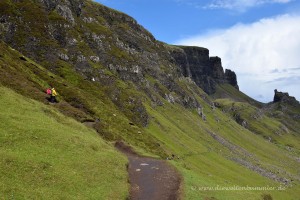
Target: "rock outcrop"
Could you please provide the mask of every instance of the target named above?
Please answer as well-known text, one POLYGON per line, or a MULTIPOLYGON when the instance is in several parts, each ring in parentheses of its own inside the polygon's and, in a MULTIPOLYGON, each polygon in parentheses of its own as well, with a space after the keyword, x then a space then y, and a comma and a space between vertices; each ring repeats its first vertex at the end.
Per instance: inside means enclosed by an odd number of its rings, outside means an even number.
MULTIPOLYGON (((77 71, 89 79, 90 74, 98 74, 91 63, 99 63, 103 66, 117 73, 124 80, 134 81, 136 83, 143 83, 145 74, 150 75, 159 80, 170 89, 174 89, 174 84, 170 84, 165 77, 166 70, 172 79, 182 76, 189 77, 208 94, 214 94, 217 84, 225 83, 229 83, 238 89, 235 72, 228 70, 224 73, 220 57, 209 57, 209 49, 198 47, 174 46, 170 50, 168 46, 156 40, 153 35, 141 26, 131 17, 123 13, 112 10, 102 5, 85 0, 67 0, 63 1, 53 0, 38 0, 27 3, 15 2, 14 8, 22 7, 22 15, 18 19, 13 13, 13 7, 0 15, 0 38, 15 48, 37 61, 46 63, 46 65, 54 71, 57 70, 55 65, 61 60, 65 61, 74 66, 77 71), (169 70, 162 69, 169 68, 169 70)), ((11 4, 3 3, 3 7, 11 7, 11 4)))
POLYGON ((198 47, 176 46, 180 48, 174 48, 171 54, 174 59, 174 63, 179 66, 184 76, 189 77, 208 94, 213 94, 216 90, 217 83, 218 84, 228 83, 232 85, 237 89, 239 89, 237 82, 236 74, 233 71, 226 69, 226 71, 224 72, 221 61, 221 58, 217 57, 209 57, 209 50, 205 48, 198 47))
POLYGON ((235 87, 235 88, 239 90, 238 82, 237 81, 237 77, 234 71, 230 70, 231 69, 226 69, 225 72, 225 78, 229 84, 230 84, 235 87))
POLYGON ((288 95, 290 94, 283 92, 279 92, 276 88, 274 91, 274 97, 273 101, 274 103, 279 102, 297 103, 299 103, 296 99, 295 97, 291 96, 288 95))

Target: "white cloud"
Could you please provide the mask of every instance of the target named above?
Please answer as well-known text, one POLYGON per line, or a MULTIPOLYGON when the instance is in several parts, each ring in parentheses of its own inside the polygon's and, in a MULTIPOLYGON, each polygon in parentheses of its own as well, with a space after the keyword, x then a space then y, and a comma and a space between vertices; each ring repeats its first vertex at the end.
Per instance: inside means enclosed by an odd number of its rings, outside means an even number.
POLYGON ((212 56, 218 56, 222 58, 223 67, 233 69, 237 74, 239 84, 241 90, 252 97, 265 102, 272 100, 273 92, 275 88, 286 92, 300 100, 300 92, 299 88, 300 84, 300 53, 300 16, 290 15, 283 15, 272 18, 264 19, 251 24, 238 24, 230 28, 222 30, 215 30, 203 35, 191 37, 177 42, 177 44, 199 46, 205 47, 209 49, 212 56))
POLYGON ((205 6, 204 7, 204 8, 209 9, 222 9, 237 10, 242 12, 246 10, 248 8, 254 7, 266 4, 283 3, 288 3, 292 1, 293 0, 213 0, 212 2, 205 6))

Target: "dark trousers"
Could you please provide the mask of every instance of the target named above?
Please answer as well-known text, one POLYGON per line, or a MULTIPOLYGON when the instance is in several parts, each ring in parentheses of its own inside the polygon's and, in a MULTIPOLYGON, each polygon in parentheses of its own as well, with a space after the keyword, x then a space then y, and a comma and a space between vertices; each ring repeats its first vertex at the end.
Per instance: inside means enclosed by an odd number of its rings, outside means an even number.
POLYGON ((52 103, 56 103, 57 102, 56 97, 51 95, 50 98, 50 102, 52 103))

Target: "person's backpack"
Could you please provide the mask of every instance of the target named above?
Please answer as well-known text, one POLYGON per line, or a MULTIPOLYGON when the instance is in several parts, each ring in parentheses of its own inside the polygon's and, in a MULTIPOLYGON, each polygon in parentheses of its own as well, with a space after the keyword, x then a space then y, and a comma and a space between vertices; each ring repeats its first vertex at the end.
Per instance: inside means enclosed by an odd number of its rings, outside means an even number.
POLYGON ((47 95, 51 95, 52 93, 50 88, 49 87, 46 91, 47 95))

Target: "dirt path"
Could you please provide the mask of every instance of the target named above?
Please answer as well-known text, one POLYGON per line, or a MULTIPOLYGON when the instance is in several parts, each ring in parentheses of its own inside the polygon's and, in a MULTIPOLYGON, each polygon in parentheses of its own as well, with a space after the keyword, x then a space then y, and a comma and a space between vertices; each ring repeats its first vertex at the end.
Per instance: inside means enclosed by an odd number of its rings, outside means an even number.
POLYGON ((176 170, 165 161, 147 157, 142 157, 133 152, 132 149, 121 142, 117 142, 115 147, 125 154, 126 154, 129 160, 128 173, 129 171, 129 180, 131 185, 130 196, 130 200, 175 200, 180 199, 179 190, 181 182, 180 176, 176 170))

